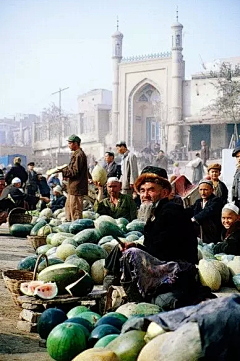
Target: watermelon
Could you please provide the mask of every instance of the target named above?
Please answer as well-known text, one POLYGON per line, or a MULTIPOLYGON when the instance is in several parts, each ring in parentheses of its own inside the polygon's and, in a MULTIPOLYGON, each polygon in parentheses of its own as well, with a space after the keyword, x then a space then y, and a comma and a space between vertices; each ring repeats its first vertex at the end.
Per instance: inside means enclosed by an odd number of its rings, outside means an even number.
POLYGON ((124 232, 119 228, 117 224, 114 224, 110 222, 106 221, 103 221, 99 223, 98 228, 101 233, 102 236, 106 236, 111 235, 115 238, 116 237, 122 237, 124 236, 124 232))
POLYGON ((70 318, 63 322, 70 322, 79 324, 83 326, 87 329, 89 334, 88 337, 89 337, 91 332, 93 328, 92 324, 87 320, 83 318, 79 317, 74 317, 70 318))
POLYGON ((66 222, 64 223, 63 223, 57 226, 59 231, 62 232, 66 233, 70 233, 69 229, 71 224, 73 223, 69 222, 66 222))
POLYGON ((25 282, 21 283, 20 287, 20 291, 24 294, 28 296, 33 296, 34 294, 35 288, 41 285, 43 285, 43 282, 41 281, 32 281, 28 282, 25 282))
POLYGON ((80 317, 89 321, 93 327, 94 327, 97 322, 101 317, 98 313, 94 312, 88 310, 87 312, 83 312, 78 315, 78 317, 80 317))
POLYGON ((90 266, 86 260, 82 258, 80 258, 75 254, 70 256, 65 260, 65 263, 74 265, 78 267, 79 269, 83 270, 88 273, 90 273, 90 266))
POLYGON ((106 313, 106 314, 102 316, 102 319, 106 317, 115 317, 121 320, 121 321, 123 324, 129 319, 126 316, 121 313, 117 312, 110 312, 106 313))
POLYGON ((71 244, 62 244, 57 248, 56 252, 56 256, 64 261, 65 261, 67 257, 72 255, 76 253, 76 248, 71 244))
POLYGON ((120 330, 115 327, 111 325, 106 324, 102 324, 104 325, 95 326, 90 335, 88 341, 90 347, 93 347, 98 340, 107 335, 114 334, 120 334, 120 330))
POLYGON ((38 232, 40 229, 41 228, 47 224, 47 221, 43 219, 40 220, 35 224, 30 233, 30 235, 35 236, 36 236, 38 232))
POLYGON ((97 163, 93 169, 91 175, 92 175, 92 179, 95 183, 96 182, 100 183, 101 186, 105 185, 107 181, 107 172, 102 166, 97 163))
POLYGON ((78 315, 84 312, 90 312, 90 309, 87 307, 83 305, 79 306, 76 306, 70 310, 67 314, 68 319, 71 318, 80 316, 78 315))
POLYGON ((99 246, 91 243, 85 243, 83 244, 82 244, 76 248, 76 255, 79 257, 84 259, 91 265, 96 261, 100 259, 106 259, 108 255, 108 253, 103 249, 99 246))
POLYGON ((101 259, 94 262, 91 267, 91 271, 90 273, 95 285, 102 285, 103 283, 104 277, 104 273, 105 259, 101 259))
POLYGON ((73 358, 86 349, 86 337, 83 330, 81 326, 75 323, 65 323, 57 325, 50 333, 47 339, 47 350, 49 354, 54 360, 59 361, 72 361, 73 358))
POLYGON ((66 244, 70 244, 76 247, 78 246, 77 242, 72 238, 66 238, 62 243, 62 245, 66 244))
POLYGON ((46 225, 40 228, 37 233, 37 236, 47 236, 47 235, 52 233, 52 227, 48 224, 46 224, 46 225))
POLYGON ((40 246, 36 249, 36 254, 38 255, 42 254, 46 254, 48 250, 51 250, 49 249, 53 248, 53 246, 48 244, 40 246))
POLYGON ((38 280, 42 281, 46 283, 51 282, 56 282, 58 289, 59 294, 63 294, 66 293, 65 288, 66 286, 75 281, 79 279, 79 270, 76 266, 68 264, 62 263, 64 264, 58 264, 47 267, 41 271, 38 275, 38 280))
POLYGON ((101 338, 95 343, 94 348, 105 348, 108 344, 119 336, 119 334, 109 334, 105 336, 104 336, 101 338))
POLYGON ((61 233, 56 233, 51 236, 51 244, 52 246, 56 246, 56 247, 62 244, 63 241, 67 238, 72 238, 72 235, 69 233, 59 232, 61 233))
POLYGON ((126 318, 124 319, 125 318, 116 317, 106 314, 104 318, 103 316, 96 324, 95 327, 106 324, 111 325, 115 327, 120 330, 121 330, 123 325, 127 320, 126 318))
POLYGON ((102 237, 101 236, 100 232, 96 229, 87 228, 77 233, 73 238, 76 242, 79 245, 85 243, 93 243, 97 244, 98 240, 102 237))
POLYGON ((70 227, 69 228, 70 233, 75 234, 76 234, 81 231, 87 228, 92 228, 94 227, 94 223, 92 219, 80 219, 71 223, 70 227))
POLYGON ((33 228, 31 224, 14 224, 10 227, 9 231, 12 236, 17 237, 27 237, 25 236, 30 235, 31 231, 33 228))
POLYGON ((120 361, 120 360, 117 355, 113 352, 109 350, 107 350, 103 348, 90 348, 81 353, 72 360, 73 361, 116 361, 120 361))
MULTIPOLYGON (((57 264, 64 263, 63 261, 57 258, 48 258, 48 266, 49 266, 57 264)), ((47 264, 45 258, 43 261, 39 263, 38 268, 38 272, 42 271, 43 269, 47 267, 47 264)))
POLYGON ((122 361, 133 361, 137 360, 138 355, 145 344, 144 338, 145 334, 146 333, 142 331, 133 330, 121 335, 109 343, 106 347, 106 349, 113 351, 122 361))
POLYGON ((106 221, 111 223, 117 225, 117 221, 112 217, 107 215, 102 215, 98 217, 94 222, 95 228, 99 229, 99 225, 102 221, 106 221))
POLYGON ((34 268, 37 260, 37 256, 35 255, 31 256, 28 256, 20 261, 17 266, 18 271, 19 270, 34 271, 34 268))
POLYGON ((66 314, 60 309, 56 308, 49 308, 42 313, 38 321, 37 327, 37 331, 39 334, 41 338, 46 340, 49 334, 53 328, 59 324, 63 323, 67 318, 66 314))
POLYGON ((82 270, 80 270, 79 273, 81 275, 79 279, 73 283, 69 284, 66 288, 67 292, 70 293, 71 296, 80 297, 85 296, 90 293, 93 289, 94 285, 94 283, 92 279, 89 275, 89 274, 82 270))
POLYGON ((49 223, 50 226, 55 227, 56 227, 62 224, 61 220, 57 219, 51 219, 49 223))
POLYGON ((50 208, 46 208, 42 210, 39 215, 41 217, 47 217, 45 218, 49 219, 51 218, 53 214, 51 209, 50 208))
POLYGON ((58 293, 58 289, 56 283, 55 282, 51 283, 45 283, 34 288, 34 296, 36 296, 40 298, 45 300, 49 300, 54 298, 56 297, 58 293))
POLYGON ((106 243, 111 242, 114 238, 114 237, 110 235, 111 236, 105 236, 100 239, 98 243, 99 246, 100 244, 100 246, 106 243))
POLYGON ((128 231, 138 231, 142 233, 143 233, 144 229, 145 223, 146 222, 142 221, 136 219, 132 221, 133 222, 128 223, 126 227, 128 231))

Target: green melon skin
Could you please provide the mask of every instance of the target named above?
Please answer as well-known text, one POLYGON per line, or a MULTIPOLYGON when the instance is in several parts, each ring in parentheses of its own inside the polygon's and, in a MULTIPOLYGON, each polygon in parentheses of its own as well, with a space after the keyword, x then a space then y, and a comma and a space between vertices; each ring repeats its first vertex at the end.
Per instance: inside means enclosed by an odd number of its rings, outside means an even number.
POLYGON ((105 236, 100 239, 98 243, 99 246, 100 244, 100 246, 106 243, 110 242, 114 239, 113 236, 109 235, 111 236, 105 236))
POLYGON ((67 323, 63 322, 65 323, 60 324, 53 329, 50 333, 47 339, 47 350, 49 354, 54 360, 59 361, 71 361, 73 358, 86 349, 86 337, 82 328, 80 325, 73 323, 67 323))
POLYGON ((124 334, 120 334, 117 338, 110 342, 106 347, 106 349, 113 351, 120 359, 122 361, 136 361, 139 354, 142 348, 144 347, 145 343, 144 338, 145 334, 146 333, 142 331, 132 330, 124 334))
POLYGON ((90 273, 90 266, 86 260, 82 258, 79 258, 76 254, 68 257, 67 258, 65 261, 65 263, 74 265, 78 267, 80 269, 78 270, 83 270, 88 273, 90 273))
POLYGON ((100 259, 106 259, 108 255, 108 253, 103 249, 99 246, 91 243, 85 243, 83 244, 82 244, 76 248, 76 255, 79 257, 84 259, 91 265, 96 261, 100 259))
POLYGON ((21 237, 23 238, 30 234, 32 229, 32 225, 30 224, 14 224, 10 227, 9 231, 12 236, 17 237, 21 237))
POLYGON ((102 316, 102 319, 106 317, 115 317, 121 320, 121 321, 123 324, 129 319, 126 316, 118 312, 110 312, 106 313, 106 314, 102 316))
POLYGON ((104 325, 95 326, 90 335, 88 341, 89 346, 92 347, 96 344, 95 343, 103 337, 107 335, 114 334, 120 334, 120 330, 115 327, 111 325, 106 324, 104 325))
POLYGON ((70 233, 69 229, 71 224, 73 223, 70 222, 66 222, 64 223, 63 223, 57 226, 60 231, 60 232, 69 233, 70 233))
POLYGON ((112 341, 116 339, 119 335, 120 334, 111 334, 107 335, 101 338, 95 343, 94 348, 104 348, 112 341))
POLYGON ((19 270, 33 271, 36 263, 37 257, 36 255, 32 255, 34 256, 29 256, 23 259, 18 263, 17 268, 19 270))
POLYGON ((145 224, 145 222, 138 220, 133 220, 132 222, 128 223, 126 227, 128 231, 128 232, 133 231, 137 231, 143 233, 145 224))
POLYGON ((85 296, 90 293, 93 289, 94 285, 94 283, 90 275, 84 271, 80 269, 79 274, 80 276, 78 280, 73 283, 69 284, 66 288, 67 292, 68 292, 74 297, 81 297, 85 296))
POLYGON ((46 253, 49 249, 53 248, 53 246, 48 244, 44 245, 43 245, 37 248, 36 250, 36 254, 46 254, 46 253))
POLYGON ((79 317, 72 317, 65 321, 66 322, 71 322, 79 324, 85 327, 88 331, 89 335, 88 337, 89 337, 91 332, 93 329, 93 327, 91 323, 87 320, 83 318, 79 317))
POLYGON ((78 317, 84 318, 85 319, 89 321, 92 325, 94 327, 97 322, 101 317, 99 314, 91 311, 86 311, 88 312, 84 312, 80 313, 78 317))
POLYGON ((37 222, 37 223, 32 229, 30 233, 31 234, 29 235, 36 236, 38 232, 40 229, 41 228, 47 224, 47 221, 43 219, 37 222))
POLYGON ((99 239, 101 238, 101 234, 100 233, 97 229, 89 228, 88 229, 84 229, 76 234, 73 238, 76 242, 79 245, 85 243, 92 243, 97 244, 99 239))
POLYGON ((101 318, 96 324, 95 327, 102 325, 106 325, 105 324, 113 326, 121 331, 123 325, 126 321, 118 317, 111 316, 106 315, 106 316, 101 318))
POLYGON ((50 266, 46 268, 38 274, 38 280, 45 282, 45 283, 50 282, 56 282, 58 289, 58 293, 61 294, 65 294, 66 292, 65 287, 74 282, 78 280, 79 276, 79 269, 75 266, 63 263, 64 264, 58 264, 50 266))
MULTIPOLYGON (((48 261, 48 266, 59 264, 65 263, 63 261, 57 258, 49 258, 48 261)), ((40 272, 47 267, 47 264, 45 259, 41 262, 40 263, 38 267, 38 272, 40 272)))
POLYGON ((71 223, 70 227, 69 228, 69 232, 76 235, 79 232, 87 228, 94 228, 94 223, 92 219, 80 219, 71 223))
POLYGON ((42 313, 38 321, 37 328, 37 330, 39 334, 42 339, 46 340, 49 334, 52 330, 52 329, 66 320, 67 318, 66 314, 60 309, 56 308, 49 308, 42 313))
POLYGON ((98 228, 102 236, 107 236, 111 235, 115 238, 116 237, 122 237, 124 236, 124 232, 118 227, 118 225, 107 221, 103 221, 98 224, 98 228))
POLYGON ((80 314, 84 312, 91 312, 89 308, 83 305, 79 306, 76 306, 70 310, 67 314, 67 316, 68 318, 79 317, 80 314))

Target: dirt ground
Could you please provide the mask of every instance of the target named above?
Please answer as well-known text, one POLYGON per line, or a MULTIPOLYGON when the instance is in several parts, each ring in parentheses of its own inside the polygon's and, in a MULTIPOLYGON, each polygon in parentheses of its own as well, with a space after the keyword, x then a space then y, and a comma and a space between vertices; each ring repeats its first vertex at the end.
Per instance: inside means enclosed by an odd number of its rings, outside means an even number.
POLYGON ((39 336, 35 333, 28 333, 18 330, 16 326, 21 309, 16 306, 11 299, 11 295, 5 286, 4 280, 2 278, 2 271, 10 269, 16 269, 19 260, 35 252, 32 247, 25 238, 18 238, 7 235, 8 231, 6 224, 0 227, 0 307, 0 361, 31 361, 35 360, 42 361, 49 361, 53 359, 47 354, 46 348, 39 347, 39 336))

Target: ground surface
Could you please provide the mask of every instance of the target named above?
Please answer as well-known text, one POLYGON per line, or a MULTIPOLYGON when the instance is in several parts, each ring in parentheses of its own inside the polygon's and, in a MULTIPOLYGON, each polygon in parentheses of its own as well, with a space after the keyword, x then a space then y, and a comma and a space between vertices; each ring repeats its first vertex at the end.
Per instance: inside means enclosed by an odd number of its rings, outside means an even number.
POLYGON ((39 338, 37 334, 31 333, 25 333, 17 329, 16 326, 21 309, 14 305, 9 292, 5 287, 5 284, 2 278, 2 271, 9 269, 15 269, 19 260, 33 253, 34 251, 32 247, 27 241, 27 239, 5 236, 7 229, 2 225, 0 228, 0 302, 0 361, 31 361, 35 360, 40 361, 49 361, 53 359, 48 356, 46 349, 39 346, 39 338))

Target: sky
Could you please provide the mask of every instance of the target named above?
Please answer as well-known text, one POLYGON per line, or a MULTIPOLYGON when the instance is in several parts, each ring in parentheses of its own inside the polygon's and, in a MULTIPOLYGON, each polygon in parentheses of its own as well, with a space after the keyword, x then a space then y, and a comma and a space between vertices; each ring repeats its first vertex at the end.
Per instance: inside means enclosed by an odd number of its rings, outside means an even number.
POLYGON ((123 34, 123 57, 171 51, 171 25, 176 21, 176 10, 178 6, 179 22, 183 23, 183 53, 186 64, 186 78, 190 79, 191 74, 202 71, 201 60, 205 63, 211 62, 217 59, 240 56, 240 0, 108 0, 0 0, 0 118, 7 117, 11 118, 17 114, 38 114, 53 102, 58 106, 59 100, 58 94, 51 95, 61 88, 70 88, 62 92, 61 106, 63 110, 73 113, 77 113, 77 96, 97 88, 112 89, 112 62, 111 58, 112 44, 111 36, 116 30, 117 16, 119 19, 119 29, 123 34))

